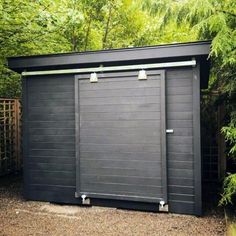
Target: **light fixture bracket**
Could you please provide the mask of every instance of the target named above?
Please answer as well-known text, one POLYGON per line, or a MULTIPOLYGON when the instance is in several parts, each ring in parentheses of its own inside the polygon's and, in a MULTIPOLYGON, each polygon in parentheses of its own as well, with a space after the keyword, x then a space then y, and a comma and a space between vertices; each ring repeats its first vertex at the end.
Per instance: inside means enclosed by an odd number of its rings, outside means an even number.
POLYGON ((142 69, 142 70, 139 71, 138 76, 138 80, 147 80, 147 76, 146 71, 142 69))
POLYGON ((95 73, 91 73, 90 76, 90 81, 91 83, 95 83, 98 82, 98 78, 96 73, 94 72, 95 73))

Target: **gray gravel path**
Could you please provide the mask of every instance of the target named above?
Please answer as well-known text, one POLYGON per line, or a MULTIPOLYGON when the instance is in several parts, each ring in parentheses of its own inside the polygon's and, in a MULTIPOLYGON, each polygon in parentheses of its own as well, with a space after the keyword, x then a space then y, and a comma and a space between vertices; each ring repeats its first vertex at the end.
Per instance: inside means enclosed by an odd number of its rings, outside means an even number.
POLYGON ((225 225, 224 220, 221 215, 210 213, 205 216, 200 217, 172 214, 158 213, 152 213, 135 211, 121 210, 110 208, 69 206, 64 206, 42 202, 26 201, 21 197, 21 185, 17 181, 5 182, 0 179, 0 235, 8 236, 47 235, 54 236, 69 235, 87 235, 92 236, 100 235, 104 236, 109 235, 153 235, 170 236, 175 235, 181 236, 188 235, 195 236, 204 235, 208 236, 221 235, 225 235, 225 225))

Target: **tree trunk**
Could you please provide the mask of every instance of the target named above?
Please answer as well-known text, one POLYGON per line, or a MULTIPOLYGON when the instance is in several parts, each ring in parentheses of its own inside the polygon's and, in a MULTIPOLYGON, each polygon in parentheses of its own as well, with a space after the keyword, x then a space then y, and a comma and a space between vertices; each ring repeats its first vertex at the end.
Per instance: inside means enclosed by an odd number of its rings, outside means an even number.
POLYGON ((109 13, 107 21, 104 35, 103 40, 103 49, 105 49, 107 45, 107 40, 108 36, 109 28, 110 23, 112 14, 112 4, 111 4, 109 9, 109 13))
POLYGON ((77 51, 77 38, 75 34, 75 30, 72 31, 71 40, 71 45, 72 43, 71 48, 72 51, 77 51))
POLYGON ((88 42, 90 30, 91 27, 92 17, 90 16, 87 29, 86 33, 85 42, 84 50, 86 51, 87 49, 88 42))

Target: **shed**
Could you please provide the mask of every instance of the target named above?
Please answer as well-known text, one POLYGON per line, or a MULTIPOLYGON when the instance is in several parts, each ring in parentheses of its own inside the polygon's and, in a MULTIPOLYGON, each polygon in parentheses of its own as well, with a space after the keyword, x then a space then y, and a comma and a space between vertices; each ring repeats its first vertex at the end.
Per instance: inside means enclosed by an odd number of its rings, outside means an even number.
POLYGON ((210 48, 210 42, 202 41, 198 42, 170 44, 155 46, 59 54, 13 57, 8 58, 8 64, 10 69, 22 74, 23 84, 23 152, 24 174, 24 195, 26 199, 63 203, 96 205, 156 211, 166 211, 187 214, 201 215, 202 209, 201 186, 201 154, 200 131, 200 89, 207 87, 209 72, 209 63, 207 59, 210 48))

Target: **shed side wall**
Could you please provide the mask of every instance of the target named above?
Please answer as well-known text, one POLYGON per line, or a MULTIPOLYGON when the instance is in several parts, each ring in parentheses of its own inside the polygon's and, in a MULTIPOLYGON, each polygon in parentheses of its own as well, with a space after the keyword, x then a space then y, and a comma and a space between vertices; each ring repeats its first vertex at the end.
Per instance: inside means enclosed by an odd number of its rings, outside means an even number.
POLYGON ((166 71, 167 105, 166 104, 167 112, 167 129, 174 129, 174 134, 167 134, 167 138, 168 182, 168 194, 170 210, 172 212, 180 213, 195 214, 195 200, 194 177, 194 166, 193 143, 193 68, 183 68, 179 69, 169 69, 166 71))

